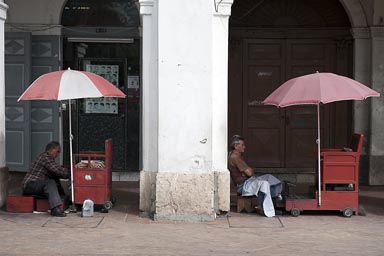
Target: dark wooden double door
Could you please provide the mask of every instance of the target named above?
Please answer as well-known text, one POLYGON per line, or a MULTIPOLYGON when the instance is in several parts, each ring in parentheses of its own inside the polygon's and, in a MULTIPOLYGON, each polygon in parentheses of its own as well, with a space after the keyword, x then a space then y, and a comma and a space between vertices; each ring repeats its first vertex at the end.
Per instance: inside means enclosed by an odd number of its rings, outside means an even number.
MULTIPOLYGON (((272 106, 266 106, 261 103, 272 91, 291 78, 315 72, 337 72, 337 55, 340 54, 332 40, 322 39, 243 39, 229 49, 236 49, 243 54, 230 54, 229 105, 229 132, 242 133, 246 140, 247 149, 246 157, 249 164, 256 168, 283 168, 287 169, 304 168, 315 168, 315 156, 317 132, 317 107, 308 105, 279 108, 272 106), (237 55, 237 65, 241 64, 241 77, 233 73, 240 70, 236 64, 236 57, 232 57, 237 55), (233 123, 241 121, 241 126, 233 123)), ((339 102, 321 106, 320 116, 321 124, 321 146, 326 147, 340 145, 344 145, 349 134, 350 112, 350 107, 347 102, 339 102)))

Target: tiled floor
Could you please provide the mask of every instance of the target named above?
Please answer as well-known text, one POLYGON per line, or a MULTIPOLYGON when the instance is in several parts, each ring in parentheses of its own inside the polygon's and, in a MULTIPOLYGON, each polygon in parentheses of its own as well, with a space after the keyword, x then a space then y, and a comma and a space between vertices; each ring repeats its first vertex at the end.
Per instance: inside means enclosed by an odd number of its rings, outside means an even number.
POLYGON ((384 255, 384 244, 381 239, 384 228, 384 187, 361 187, 360 196, 361 207, 366 212, 365 216, 353 216, 347 219, 337 212, 312 212, 304 213, 296 218, 287 214, 273 218, 267 218, 259 215, 230 212, 212 222, 202 223, 168 222, 155 222, 150 219, 139 217, 139 182, 135 181, 113 182, 113 193, 118 201, 108 213, 95 212, 94 217, 82 218, 79 212, 70 214, 65 218, 55 218, 46 213, 38 214, 17 214, 0 211, 0 255, 293 255, 384 255))

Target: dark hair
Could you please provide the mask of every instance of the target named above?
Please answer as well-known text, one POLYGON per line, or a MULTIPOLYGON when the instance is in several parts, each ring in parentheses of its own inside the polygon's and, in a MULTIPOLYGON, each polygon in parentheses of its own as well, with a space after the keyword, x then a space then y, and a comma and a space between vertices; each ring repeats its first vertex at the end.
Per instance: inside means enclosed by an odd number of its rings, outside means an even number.
POLYGON ((231 150, 234 150, 236 145, 240 144, 240 142, 245 140, 244 137, 243 137, 239 135, 233 135, 231 140, 230 147, 231 150))
POLYGON ((60 143, 56 141, 53 141, 49 142, 46 146, 45 151, 50 151, 50 150, 55 148, 60 147, 60 143))

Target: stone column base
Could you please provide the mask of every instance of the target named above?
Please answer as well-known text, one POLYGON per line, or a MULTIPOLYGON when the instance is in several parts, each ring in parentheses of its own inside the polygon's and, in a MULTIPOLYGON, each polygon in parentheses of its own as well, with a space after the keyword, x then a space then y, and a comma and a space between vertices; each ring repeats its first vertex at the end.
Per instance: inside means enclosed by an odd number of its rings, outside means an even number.
POLYGON ((6 167, 0 167, 0 207, 2 207, 5 203, 6 198, 8 189, 8 168, 6 167))
POLYGON ((194 222, 211 221, 216 218, 216 213, 220 211, 229 211, 230 203, 230 182, 229 173, 226 169, 225 171, 205 173, 191 173, 157 172, 141 171, 140 176, 140 207, 141 215, 151 217, 155 220, 160 220, 181 221, 194 222))

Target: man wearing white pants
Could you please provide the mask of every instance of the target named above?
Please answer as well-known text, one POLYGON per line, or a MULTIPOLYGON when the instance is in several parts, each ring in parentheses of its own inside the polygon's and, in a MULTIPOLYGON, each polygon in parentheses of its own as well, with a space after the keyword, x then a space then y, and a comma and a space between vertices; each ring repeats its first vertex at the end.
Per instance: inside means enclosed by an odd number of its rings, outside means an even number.
POLYGON ((228 159, 228 168, 229 168, 231 177, 236 186, 237 193, 241 194, 243 196, 252 196, 254 195, 258 197, 259 207, 262 207, 265 216, 270 217, 275 216, 275 209, 272 201, 272 197, 281 197, 282 185, 280 180, 269 174, 256 177, 252 168, 247 165, 243 159, 242 155, 245 151, 245 146, 244 139, 240 136, 236 135, 232 137, 231 148, 228 159))

